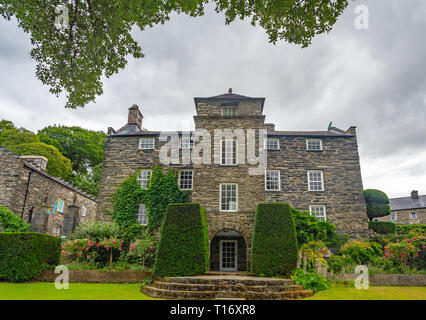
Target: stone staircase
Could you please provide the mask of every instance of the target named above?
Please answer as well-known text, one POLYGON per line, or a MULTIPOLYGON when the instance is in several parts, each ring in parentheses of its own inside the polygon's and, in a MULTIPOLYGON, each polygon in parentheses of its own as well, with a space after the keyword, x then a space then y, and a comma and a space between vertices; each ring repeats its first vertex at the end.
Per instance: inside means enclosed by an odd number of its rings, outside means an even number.
POLYGON ((174 299, 202 300, 219 299, 236 299, 259 300, 282 300, 306 298, 314 293, 310 290, 304 290, 300 285, 294 285, 292 280, 286 279, 264 278, 241 275, 210 274, 208 275, 189 277, 179 277, 157 278, 152 284, 141 287, 142 293, 155 298, 174 299))

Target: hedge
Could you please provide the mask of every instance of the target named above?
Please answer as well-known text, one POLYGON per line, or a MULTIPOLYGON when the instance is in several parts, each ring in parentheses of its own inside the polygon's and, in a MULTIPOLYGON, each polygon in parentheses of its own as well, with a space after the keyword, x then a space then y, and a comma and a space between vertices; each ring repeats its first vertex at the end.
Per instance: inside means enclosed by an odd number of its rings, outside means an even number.
POLYGON ((369 229, 370 229, 380 234, 395 234, 396 230, 396 224, 392 222, 371 221, 369 221, 368 225, 369 229))
POLYGON ((291 213, 291 209, 290 205, 283 203, 260 203, 257 207, 255 216, 251 255, 251 272, 255 274, 268 276, 283 275, 287 276, 296 268, 298 256, 298 249, 295 226, 291 213))
POLYGON ((51 267, 55 267, 60 264, 61 242, 61 238, 39 233, 29 233, 0 233, 0 279, 12 282, 22 282, 37 278, 43 271, 51 267))
POLYGON ((365 197, 367 211, 367 215, 370 220, 376 217, 381 217, 386 216, 390 214, 389 200, 386 194, 380 190, 372 189, 368 189, 363 191, 364 199, 365 197))
POLYGON ((397 234, 404 235, 408 234, 411 230, 419 230, 424 234, 426 234, 426 225, 424 224, 414 224, 410 225, 396 225, 396 230, 397 234))
POLYGON ((200 204, 170 204, 167 209, 166 215, 162 226, 159 246, 154 268, 154 276, 189 276, 202 274, 207 271, 209 260, 209 256, 207 226, 205 212, 200 204))

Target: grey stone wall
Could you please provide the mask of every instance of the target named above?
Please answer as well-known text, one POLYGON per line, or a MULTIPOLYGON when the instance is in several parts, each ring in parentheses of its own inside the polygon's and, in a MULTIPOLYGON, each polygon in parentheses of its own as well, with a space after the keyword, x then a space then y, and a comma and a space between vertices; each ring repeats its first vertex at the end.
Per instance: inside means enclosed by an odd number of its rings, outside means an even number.
POLYGON ((368 236, 368 222, 363 194, 363 189, 356 136, 350 135, 345 136, 321 137, 323 146, 323 151, 306 151, 306 136, 285 135, 280 137, 280 150, 268 150, 268 169, 280 170, 281 186, 281 191, 265 191, 265 200, 287 202, 297 209, 304 211, 309 211, 309 205, 325 205, 327 220, 335 224, 339 233, 357 236, 368 236), (307 170, 323 170, 324 191, 309 191, 307 170))
POLYGON ((23 160, 4 150, 0 149, 0 159, 5 160, 4 164, 0 169, 0 180, 1 184, 0 195, 0 205, 5 205, 17 215, 22 217, 26 222, 34 223, 33 230, 38 231, 43 231, 42 227, 43 225, 46 233, 52 234, 56 226, 62 231, 64 220, 64 216, 68 214, 68 207, 77 207, 80 216, 83 205, 86 209, 86 216, 81 216, 80 222, 90 221, 95 218, 97 205, 96 201, 80 192, 78 192, 69 185, 60 182, 55 178, 25 165, 23 160), (64 215, 58 212, 47 215, 46 210, 53 208, 56 200, 60 199, 64 201, 64 215), (44 213, 47 217, 39 217, 44 213))
POLYGON ((391 221, 390 219, 390 215, 384 217, 380 217, 378 221, 395 222, 397 224, 426 224, 426 208, 422 208, 418 209, 404 210, 393 211, 391 212, 397 214, 397 218, 395 221, 391 221), (416 213, 417 215, 417 219, 412 219, 411 217, 411 213, 416 213))

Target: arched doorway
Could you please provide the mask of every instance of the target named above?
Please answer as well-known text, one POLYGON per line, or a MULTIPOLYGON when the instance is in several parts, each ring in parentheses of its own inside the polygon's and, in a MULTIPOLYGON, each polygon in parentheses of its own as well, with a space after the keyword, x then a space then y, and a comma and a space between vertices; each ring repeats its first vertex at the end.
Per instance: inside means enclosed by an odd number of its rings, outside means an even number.
POLYGON ((210 271, 232 272, 243 271, 247 271, 247 247, 245 239, 239 232, 232 230, 222 230, 214 236, 210 242, 210 271))

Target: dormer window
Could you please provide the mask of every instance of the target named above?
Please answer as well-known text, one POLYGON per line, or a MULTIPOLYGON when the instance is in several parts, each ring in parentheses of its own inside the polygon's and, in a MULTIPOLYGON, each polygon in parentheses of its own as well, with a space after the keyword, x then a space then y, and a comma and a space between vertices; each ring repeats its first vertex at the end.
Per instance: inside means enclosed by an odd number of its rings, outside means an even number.
POLYGON ((225 116, 237 116, 237 106, 235 105, 227 105, 222 107, 222 115, 225 116))

